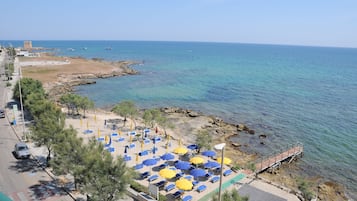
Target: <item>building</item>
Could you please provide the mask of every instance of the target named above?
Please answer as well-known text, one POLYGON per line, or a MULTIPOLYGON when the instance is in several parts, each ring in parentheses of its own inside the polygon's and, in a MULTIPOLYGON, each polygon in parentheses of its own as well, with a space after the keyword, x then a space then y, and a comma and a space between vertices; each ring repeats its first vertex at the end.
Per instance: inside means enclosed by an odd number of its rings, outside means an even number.
POLYGON ((25 50, 29 50, 32 49, 32 41, 24 41, 24 48, 25 50))

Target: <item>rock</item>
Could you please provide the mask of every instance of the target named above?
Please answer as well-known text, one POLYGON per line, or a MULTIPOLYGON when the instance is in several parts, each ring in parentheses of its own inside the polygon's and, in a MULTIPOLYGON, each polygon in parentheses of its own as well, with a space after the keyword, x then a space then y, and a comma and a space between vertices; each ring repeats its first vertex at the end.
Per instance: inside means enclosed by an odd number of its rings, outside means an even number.
POLYGON ((231 142, 232 146, 236 147, 240 147, 241 145, 238 143, 232 143, 231 142))
POLYGON ((201 116, 196 112, 192 111, 188 111, 188 116, 191 117, 196 117, 201 116))
POLYGON ((252 135, 256 134, 255 133, 255 131, 253 130, 249 130, 248 133, 252 135))
POLYGON ((237 125, 236 126, 238 131, 241 131, 246 130, 247 127, 243 124, 239 124, 237 125))

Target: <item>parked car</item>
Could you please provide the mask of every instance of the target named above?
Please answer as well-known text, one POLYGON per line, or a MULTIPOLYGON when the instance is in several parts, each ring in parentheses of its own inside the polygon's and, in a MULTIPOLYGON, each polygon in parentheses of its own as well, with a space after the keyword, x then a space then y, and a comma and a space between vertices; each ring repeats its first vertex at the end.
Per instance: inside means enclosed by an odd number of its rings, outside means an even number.
POLYGON ((0 109, 0 118, 5 118, 5 111, 2 109, 0 109))
POLYGON ((156 201, 156 199, 145 193, 144 192, 140 192, 137 196, 137 200, 140 201, 156 201))
POLYGON ((16 158, 26 159, 30 158, 30 152, 28 147, 26 143, 20 142, 16 144, 15 145, 14 150, 14 154, 16 158))

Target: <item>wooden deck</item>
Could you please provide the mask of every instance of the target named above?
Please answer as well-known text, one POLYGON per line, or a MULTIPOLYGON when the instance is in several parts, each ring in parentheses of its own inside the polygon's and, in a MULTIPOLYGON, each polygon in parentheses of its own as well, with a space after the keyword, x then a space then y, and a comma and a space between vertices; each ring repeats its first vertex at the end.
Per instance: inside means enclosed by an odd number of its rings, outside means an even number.
POLYGON ((258 173, 262 172, 270 168, 273 168, 279 166, 282 162, 287 160, 290 159, 289 162, 293 160, 296 157, 303 154, 303 145, 300 143, 298 143, 294 145, 290 147, 289 147, 285 150, 280 152, 275 155, 271 156, 261 160, 260 162, 256 163, 256 171, 254 172, 258 173))

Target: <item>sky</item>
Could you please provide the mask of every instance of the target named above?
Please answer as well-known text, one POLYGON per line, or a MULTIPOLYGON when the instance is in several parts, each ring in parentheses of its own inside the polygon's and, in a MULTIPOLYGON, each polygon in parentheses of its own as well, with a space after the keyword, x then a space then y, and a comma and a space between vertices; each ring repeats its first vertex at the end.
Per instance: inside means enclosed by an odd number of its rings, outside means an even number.
POLYGON ((357 47, 357 0, 351 0, 202 0, 69 0, 34 0, 28 1, 0 0, 1 16, 0 40, 128 40, 151 41, 188 41, 275 44, 346 47, 357 47))

